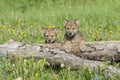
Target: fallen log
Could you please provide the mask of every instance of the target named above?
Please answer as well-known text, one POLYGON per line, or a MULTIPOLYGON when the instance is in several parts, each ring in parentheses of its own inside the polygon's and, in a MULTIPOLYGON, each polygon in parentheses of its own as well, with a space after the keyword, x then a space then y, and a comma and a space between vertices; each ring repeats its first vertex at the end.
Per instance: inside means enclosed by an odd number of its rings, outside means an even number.
MULTIPOLYGON (((106 67, 104 63, 99 61, 87 60, 79 57, 72 54, 67 53, 63 50, 60 50, 60 46, 62 45, 58 44, 29 44, 18 42, 10 41, 12 42, 7 42, 3 44, 0 45, 0 56, 3 57, 8 56, 8 58, 17 58, 21 57, 25 59, 29 57, 31 57, 35 59, 41 59, 45 58, 49 63, 49 64, 54 65, 58 65, 58 64, 63 66, 66 67, 71 67, 73 69, 77 69, 83 67, 87 67, 91 70, 97 69, 99 65, 102 69, 105 69, 106 67)), ((120 42, 93 42, 94 43, 90 42, 86 43, 87 48, 86 46, 86 52, 83 53, 88 56, 94 54, 90 52, 92 52, 97 51, 102 53, 105 49, 110 48, 107 50, 113 50, 115 52, 114 55, 116 55, 120 56, 119 53, 119 49, 120 49, 118 46, 119 46, 120 42), (104 45, 102 44, 105 43, 104 46, 105 47, 100 47, 104 45), (114 46, 112 47, 110 47, 110 44, 114 46), (91 53, 88 55, 86 54, 91 53), (94 49, 95 47, 95 51, 94 49), (104 50, 102 49, 104 48, 104 50), (117 50, 118 52, 116 52, 117 50)), ((119 73, 120 73, 120 70, 110 65, 110 66, 107 67, 110 72, 119 73)), ((118 57, 117 60, 119 60, 118 57)), ((104 52, 103 54, 105 54, 104 52)), ((112 53, 108 53, 110 54, 112 53)), ((112 54, 113 56, 113 52, 112 54)))
POLYGON ((116 61, 120 61, 120 41, 100 41, 96 42, 86 42, 86 53, 85 51, 84 56, 88 59, 95 60, 104 61, 106 60, 113 61, 111 60, 116 61))
POLYGON ((87 42, 85 43, 86 47, 86 50, 84 52, 80 52, 78 49, 78 45, 75 45, 75 43, 70 44, 70 46, 72 46, 73 51, 71 50, 70 52, 66 52, 66 50, 64 48, 64 44, 59 43, 50 45, 45 45, 46 48, 47 46, 50 50, 51 48, 54 49, 58 49, 64 51, 69 54, 73 54, 80 57, 84 57, 86 59, 98 61, 113 61, 117 62, 120 61, 120 41, 97 41, 95 42, 87 42))

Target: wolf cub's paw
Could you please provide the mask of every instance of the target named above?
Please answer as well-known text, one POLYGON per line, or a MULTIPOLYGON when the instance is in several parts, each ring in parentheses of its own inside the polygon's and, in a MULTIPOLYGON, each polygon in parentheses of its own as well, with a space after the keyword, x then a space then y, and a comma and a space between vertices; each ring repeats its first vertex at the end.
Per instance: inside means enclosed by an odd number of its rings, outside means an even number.
POLYGON ((85 52, 86 50, 85 44, 84 46, 80 46, 80 50, 81 52, 85 52))

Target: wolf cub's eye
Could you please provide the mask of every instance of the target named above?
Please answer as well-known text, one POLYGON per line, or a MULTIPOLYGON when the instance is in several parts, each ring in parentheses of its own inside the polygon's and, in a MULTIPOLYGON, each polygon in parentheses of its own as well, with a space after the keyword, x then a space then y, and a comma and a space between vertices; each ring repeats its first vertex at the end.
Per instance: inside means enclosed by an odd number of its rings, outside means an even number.
POLYGON ((54 37, 52 34, 51 37, 54 37))
POLYGON ((48 37, 48 35, 45 36, 48 37))
POLYGON ((73 30, 75 29, 74 27, 73 30))
POLYGON ((70 29, 68 28, 67 28, 68 30, 70 29))

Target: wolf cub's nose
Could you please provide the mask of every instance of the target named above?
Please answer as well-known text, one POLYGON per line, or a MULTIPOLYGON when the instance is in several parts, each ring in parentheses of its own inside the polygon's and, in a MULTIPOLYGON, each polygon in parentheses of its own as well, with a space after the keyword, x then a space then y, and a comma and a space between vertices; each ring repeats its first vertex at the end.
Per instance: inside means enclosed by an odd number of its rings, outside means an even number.
POLYGON ((68 33, 69 36, 73 34, 72 33, 68 33))
POLYGON ((49 39, 48 42, 51 42, 51 39, 49 39))

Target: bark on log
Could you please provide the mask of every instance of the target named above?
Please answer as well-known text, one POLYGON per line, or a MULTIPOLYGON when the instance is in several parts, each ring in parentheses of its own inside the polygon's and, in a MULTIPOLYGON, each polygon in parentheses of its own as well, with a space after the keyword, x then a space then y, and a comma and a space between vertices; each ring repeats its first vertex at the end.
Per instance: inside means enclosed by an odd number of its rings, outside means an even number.
MULTIPOLYGON (((106 67, 103 62, 98 61, 88 60, 78 57, 72 54, 67 53, 64 51, 60 50, 61 44, 55 43, 57 44, 29 44, 18 42, 11 41, 0 45, 0 56, 3 57, 7 55, 9 59, 10 58, 15 58, 13 57, 17 58, 21 57, 26 59, 27 57, 31 57, 35 59, 39 59, 46 58, 47 61, 52 65, 59 65, 57 64, 61 65, 61 64, 65 66, 63 67, 67 67, 69 66, 73 69, 77 69, 83 67, 87 67, 91 70, 97 69, 99 65, 102 69, 105 69, 106 67)), ((84 52, 84 56, 89 57, 87 58, 93 59, 96 55, 103 56, 107 59, 112 59, 112 56, 116 57, 115 58, 115 60, 120 60, 120 53, 119 55, 120 51, 120 42, 108 41, 110 42, 103 41, 105 42, 86 42, 86 52, 84 52)), ((120 73, 120 70, 119 70, 112 66, 110 66, 107 68, 111 71, 109 72, 120 73)))
POLYGON ((100 61, 118 61, 116 62, 120 61, 120 41, 98 41, 94 42, 87 42, 85 43, 86 47, 86 48, 85 52, 79 52, 79 49, 77 52, 78 47, 76 44, 75 46, 73 42, 72 47, 75 51, 67 52, 65 51, 64 46, 64 45, 59 43, 50 45, 45 45, 46 48, 47 46, 50 50, 51 48, 54 49, 58 49, 64 51, 69 54, 73 54, 80 57, 84 57, 86 59, 100 61))
POLYGON ((89 59, 95 60, 97 57, 97 60, 104 61, 104 60, 108 60, 112 61, 112 60, 116 61, 120 61, 120 41, 101 41, 97 42, 86 42, 86 48, 87 46, 86 51, 84 54, 85 57, 89 59))

